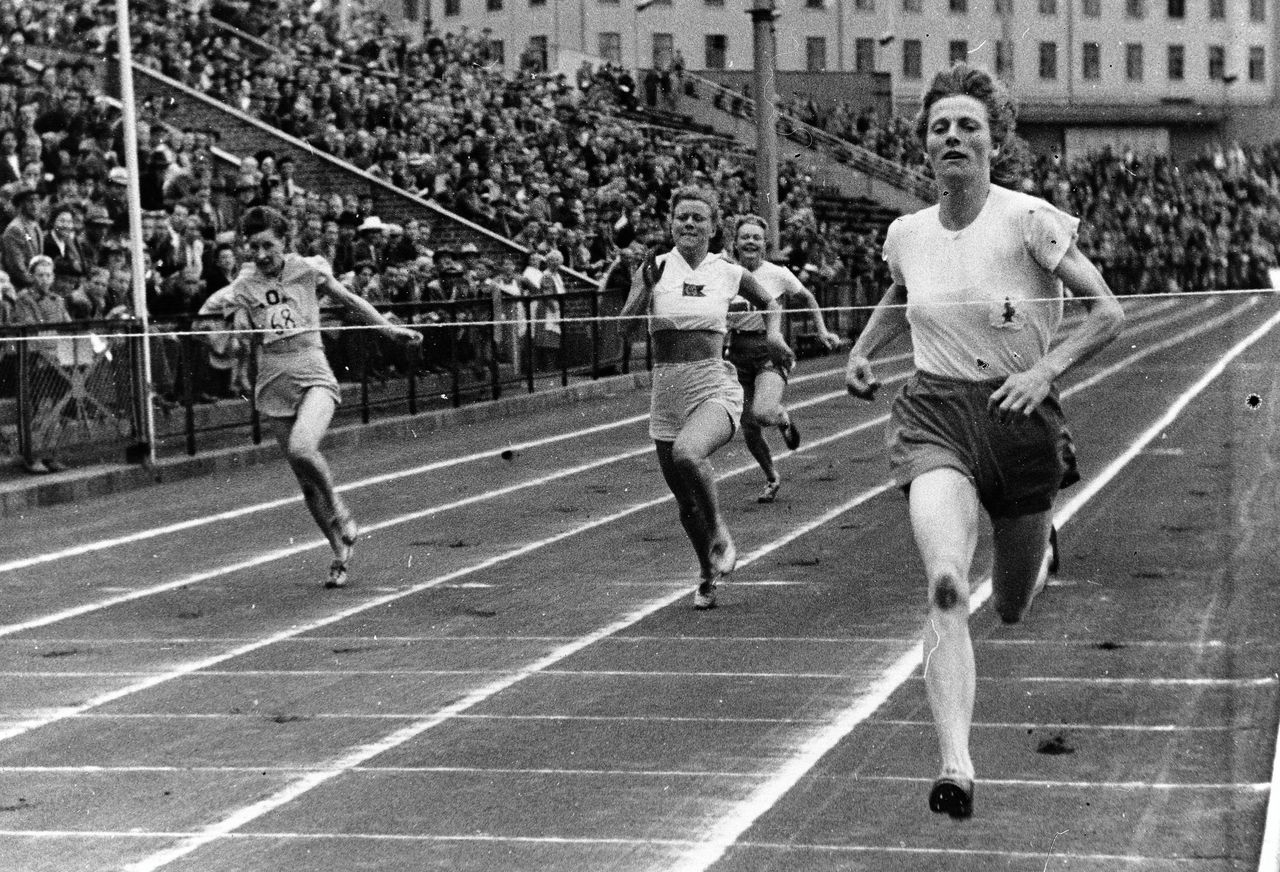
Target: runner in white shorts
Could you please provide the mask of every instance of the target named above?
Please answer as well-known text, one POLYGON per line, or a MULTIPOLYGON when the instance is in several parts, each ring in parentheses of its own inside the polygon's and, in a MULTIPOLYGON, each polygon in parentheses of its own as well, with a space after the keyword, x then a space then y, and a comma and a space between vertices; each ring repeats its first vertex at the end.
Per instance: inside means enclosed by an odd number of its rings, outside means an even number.
POLYGON ((370 303, 347 290, 334 276, 330 265, 323 257, 305 257, 285 251, 289 228, 282 214, 268 207, 253 207, 242 216, 240 230, 251 257, 231 284, 210 297, 201 308, 201 315, 223 315, 238 329, 251 330, 258 349, 258 375, 255 391, 256 404, 284 453, 300 484, 307 507, 331 545, 334 555, 325 586, 342 588, 347 582, 347 568, 358 533, 355 521, 334 488, 332 474, 319 446, 340 400, 338 385, 321 347, 318 294, 326 294, 363 321, 381 327, 385 336, 414 346, 422 341, 418 332, 389 323, 370 303))
POLYGON ((681 521, 698 557, 702 576, 693 601, 696 609, 714 608, 717 583, 731 573, 736 563, 736 547, 720 512, 710 456, 731 439, 741 416, 743 392, 732 365, 722 359, 729 301, 740 295, 764 311, 768 347, 776 364, 787 369, 795 359, 780 333, 780 307, 744 269, 709 251, 709 244, 718 222, 718 204, 713 194, 697 188, 681 188, 672 198, 672 232, 676 248, 655 259, 651 256, 634 275, 631 293, 620 315, 625 319, 648 314, 655 358, 650 427, 663 475, 679 506, 681 521))

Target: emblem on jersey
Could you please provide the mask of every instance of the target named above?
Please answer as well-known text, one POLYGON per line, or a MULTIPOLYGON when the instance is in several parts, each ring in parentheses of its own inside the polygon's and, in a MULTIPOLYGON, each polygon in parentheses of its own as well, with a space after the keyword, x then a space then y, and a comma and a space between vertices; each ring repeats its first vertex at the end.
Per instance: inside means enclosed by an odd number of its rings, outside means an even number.
POLYGON ((1003 301, 993 304, 989 312, 989 323, 992 328, 1010 330, 1021 330, 1026 322, 1026 314, 1007 296, 1003 301))
POLYGON ((685 297, 705 297, 704 291, 705 285, 688 283, 690 282, 683 283, 682 294, 685 297))

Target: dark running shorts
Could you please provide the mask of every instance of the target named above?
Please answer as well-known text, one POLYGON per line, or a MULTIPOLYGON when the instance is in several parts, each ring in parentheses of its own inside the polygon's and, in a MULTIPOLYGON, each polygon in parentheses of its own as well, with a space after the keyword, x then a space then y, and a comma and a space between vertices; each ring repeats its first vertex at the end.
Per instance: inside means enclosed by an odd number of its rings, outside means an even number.
POLYGON ((788 379, 787 372, 781 368, 770 358, 765 332, 739 332, 731 332, 726 357, 736 368, 739 382, 749 391, 753 389, 756 376, 763 372, 774 372, 781 376, 785 384, 788 379))
POLYGON ((970 382, 918 372, 909 379, 893 403, 887 434, 891 468, 898 485, 908 492, 911 480, 935 468, 953 468, 965 474, 974 484, 983 508, 993 517, 1015 517, 1049 510, 1055 493, 1079 480, 1074 449, 1055 387, 1031 416, 1007 423, 998 422, 987 410, 988 399, 1005 379, 970 382))

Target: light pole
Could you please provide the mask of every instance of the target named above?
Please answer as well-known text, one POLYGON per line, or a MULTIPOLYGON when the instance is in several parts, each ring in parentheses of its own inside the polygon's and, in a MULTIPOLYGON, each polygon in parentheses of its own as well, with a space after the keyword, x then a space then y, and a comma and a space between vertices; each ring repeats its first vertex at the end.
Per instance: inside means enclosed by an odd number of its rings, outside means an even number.
POLYGON ((1238 74, 1224 74, 1222 78, 1223 90, 1223 139, 1233 135, 1233 123, 1230 87, 1238 80, 1238 74))
POLYGON ((779 245, 778 216, 778 166, 776 80, 776 50, 774 21, 778 15, 774 0, 750 0, 749 12, 753 26, 753 50, 757 143, 756 165, 758 209, 767 224, 766 245, 769 256, 777 256, 779 245))

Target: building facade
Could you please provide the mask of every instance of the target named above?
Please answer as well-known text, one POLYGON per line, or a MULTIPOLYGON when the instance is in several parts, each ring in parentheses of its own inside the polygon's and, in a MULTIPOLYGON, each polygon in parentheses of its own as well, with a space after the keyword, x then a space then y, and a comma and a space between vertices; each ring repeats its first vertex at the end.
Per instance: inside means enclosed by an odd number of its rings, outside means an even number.
MULTIPOLYGON (((915 105, 933 73, 963 59, 991 70, 1010 83, 1023 109, 1023 125, 1069 140, 1120 127, 1158 143, 1162 137, 1197 133, 1273 139, 1277 128, 1275 65, 1280 54, 1280 5, 1273 0, 774 0, 778 70, 876 72, 891 74, 894 102, 904 111, 915 105)), ((553 66, 564 56, 594 56, 635 68, 664 67, 679 53, 689 71, 752 68, 752 28, 746 0, 654 0, 640 10, 632 0, 403 0, 403 12, 413 11, 444 31, 489 29, 510 68, 530 46, 553 66)))

